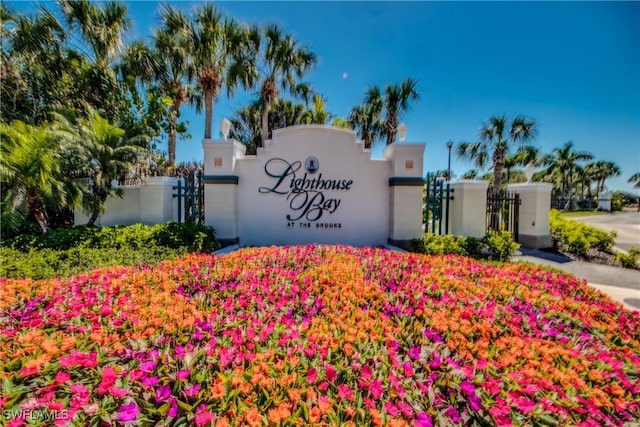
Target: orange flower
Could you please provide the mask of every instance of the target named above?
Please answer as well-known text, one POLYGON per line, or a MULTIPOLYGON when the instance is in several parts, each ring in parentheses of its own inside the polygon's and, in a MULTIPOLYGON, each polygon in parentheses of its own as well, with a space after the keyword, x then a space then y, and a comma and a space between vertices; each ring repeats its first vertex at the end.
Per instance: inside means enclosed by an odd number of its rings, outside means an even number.
POLYGON ((319 407, 314 407, 310 410, 309 415, 309 419, 312 423, 316 423, 319 422, 322 416, 322 413, 319 407))
POLYGON ((228 419, 226 417, 222 417, 218 419, 215 424, 215 427, 230 427, 230 423, 228 419))
POLYGON ((290 404, 282 403, 277 406, 273 408, 268 411, 268 419, 272 422, 277 424, 287 419, 291 415, 290 404))
POLYGON ((301 397, 300 391, 294 388, 293 388, 288 390, 288 395, 291 402, 295 405, 300 401, 301 397))
POLYGON ((245 422, 251 427, 258 427, 262 425, 262 420, 258 411, 254 408, 249 408, 245 410, 244 415, 245 422))
POLYGON ((225 387, 224 383, 220 380, 216 380, 211 390, 211 394, 214 399, 220 399, 224 397, 226 393, 225 387))

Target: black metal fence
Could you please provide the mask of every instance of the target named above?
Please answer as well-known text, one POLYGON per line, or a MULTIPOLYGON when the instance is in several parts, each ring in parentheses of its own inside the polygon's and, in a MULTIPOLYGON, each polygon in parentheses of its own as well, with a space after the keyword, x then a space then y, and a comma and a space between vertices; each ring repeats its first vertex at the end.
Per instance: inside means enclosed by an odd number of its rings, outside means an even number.
POLYGON ((198 171, 190 173, 182 179, 178 181, 178 185, 172 188, 177 191, 172 195, 177 198, 178 208, 178 222, 190 222, 198 224, 204 224, 204 192, 203 171, 198 171))
POLYGON ((425 180, 425 211, 424 209, 425 232, 441 235, 448 234, 449 226, 449 201, 453 199, 453 189, 450 188, 449 182, 434 175, 428 174, 425 180))
POLYGON ((516 192, 502 190, 498 192, 494 191, 493 187, 489 187, 487 191, 486 222, 486 231, 509 231, 512 235, 514 241, 518 242, 519 238, 519 207, 521 203, 520 196, 516 192))

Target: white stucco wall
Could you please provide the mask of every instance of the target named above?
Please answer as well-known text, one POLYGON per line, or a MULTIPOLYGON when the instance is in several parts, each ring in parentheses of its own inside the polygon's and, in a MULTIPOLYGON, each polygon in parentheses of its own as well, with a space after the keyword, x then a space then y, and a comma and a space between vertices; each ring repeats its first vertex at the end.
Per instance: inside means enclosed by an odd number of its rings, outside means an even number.
MULTIPOLYGON (((129 225, 139 223, 150 225, 178 220, 178 206, 177 201, 173 196, 173 186, 177 186, 178 178, 166 177, 148 177, 141 184, 133 186, 119 186, 123 193, 122 198, 115 196, 109 196, 105 202, 105 211, 101 213, 96 221, 97 226, 129 225)), ((78 207, 74 213, 74 225, 83 225, 87 223, 90 217, 78 207)), ((114 189, 119 187, 114 181, 114 189)))
POLYGON ((268 141, 264 149, 260 149, 257 155, 236 159, 235 172, 239 176, 238 189, 238 215, 240 245, 257 245, 316 243, 339 243, 357 245, 378 245, 386 243, 389 233, 389 179, 392 163, 388 160, 371 160, 370 151, 364 149, 362 143, 356 142, 354 134, 349 131, 321 126, 288 128, 275 131, 273 140, 268 141), (320 177, 324 180, 352 181, 347 190, 313 190, 297 195, 291 192, 291 180, 303 178, 306 172, 307 180, 320 177), (306 197, 308 201, 315 197, 317 202, 324 201, 326 208, 317 220, 317 203, 313 202, 310 211, 299 219, 305 208, 295 210, 306 197), (284 172, 289 164, 298 169, 289 175, 276 187, 279 178, 269 177, 265 171, 265 166, 270 160, 269 171, 273 174, 284 172), (318 160, 318 170, 313 175, 306 171, 305 162, 311 155, 318 160), (287 193, 278 194, 268 189, 287 193), (333 206, 339 202, 334 212, 333 206))

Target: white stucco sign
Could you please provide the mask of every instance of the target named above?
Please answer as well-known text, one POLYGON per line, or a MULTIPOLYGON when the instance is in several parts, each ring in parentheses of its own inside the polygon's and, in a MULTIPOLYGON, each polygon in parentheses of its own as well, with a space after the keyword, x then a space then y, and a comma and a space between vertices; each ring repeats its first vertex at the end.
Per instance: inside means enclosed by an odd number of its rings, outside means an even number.
POLYGON ((393 144, 385 149, 384 159, 371 159, 370 150, 365 150, 352 131, 324 126, 299 126, 275 131, 273 138, 253 156, 246 156, 243 145, 235 141, 205 141, 205 222, 216 229, 218 238, 227 243, 238 242, 243 245, 297 244, 311 243, 366 245, 380 245, 390 241, 397 244, 420 236, 422 220, 422 158, 425 144, 393 144))

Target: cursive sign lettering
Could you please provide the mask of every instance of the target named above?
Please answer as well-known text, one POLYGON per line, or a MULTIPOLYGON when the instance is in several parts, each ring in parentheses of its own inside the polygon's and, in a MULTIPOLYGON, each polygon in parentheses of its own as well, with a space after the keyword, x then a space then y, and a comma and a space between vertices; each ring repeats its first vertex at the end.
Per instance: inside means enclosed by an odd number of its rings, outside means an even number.
POLYGON ((286 215, 288 221, 296 221, 302 219, 311 222, 317 221, 325 214, 334 214, 342 203, 340 199, 327 197, 324 192, 328 190, 339 191, 347 191, 351 189, 354 180, 346 179, 325 179, 321 173, 316 177, 312 178, 305 172, 303 176, 299 177, 295 174, 302 168, 302 164, 299 160, 292 163, 280 158, 272 158, 265 163, 264 169, 267 176, 274 179, 273 186, 259 186, 259 192, 263 194, 274 193, 280 195, 285 195, 289 203, 289 207, 294 212, 286 215))

